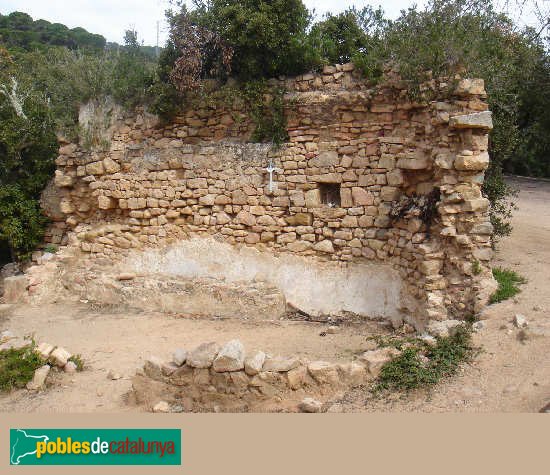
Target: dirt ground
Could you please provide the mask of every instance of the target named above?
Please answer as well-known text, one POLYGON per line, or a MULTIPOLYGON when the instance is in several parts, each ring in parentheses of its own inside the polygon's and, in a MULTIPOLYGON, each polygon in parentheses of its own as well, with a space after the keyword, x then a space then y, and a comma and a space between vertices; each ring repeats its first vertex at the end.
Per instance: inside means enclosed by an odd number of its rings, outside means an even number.
MULTIPOLYGON (((238 337, 248 350, 259 349, 273 354, 301 356, 332 361, 348 361, 366 349, 368 336, 386 331, 385 327, 377 323, 342 325, 338 334, 319 335, 327 328, 327 324, 285 320, 266 322, 196 318, 159 314, 127 312, 123 309, 95 309, 87 305, 54 304, 40 307, 22 306, 5 306, 0 312, 0 330, 8 329, 17 334, 33 334, 38 341, 46 341, 82 355, 88 367, 85 372, 74 374, 59 373, 54 384, 42 393, 35 394, 22 390, 0 396, 0 412, 118 412, 140 410, 126 404, 126 395, 131 387, 131 378, 149 355, 167 358, 176 347, 192 348, 205 341, 224 342, 238 337), (121 374, 121 379, 113 380, 106 378, 109 371, 121 374)), ((514 179, 512 183, 520 189, 518 208, 513 219, 514 233, 500 243, 494 265, 512 268, 528 279, 521 293, 513 300, 490 306, 484 313, 485 328, 475 334, 475 343, 483 349, 474 362, 463 367, 460 374, 431 390, 381 399, 371 395, 363 389, 350 392, 340 402, 342 412, 373 411, 470 412, 536 412, 550 401, 550 183, 523 179, 514 179), (524 314, 529 322, 528 339, 521 342, 511 321, 516 313, 524 314)))

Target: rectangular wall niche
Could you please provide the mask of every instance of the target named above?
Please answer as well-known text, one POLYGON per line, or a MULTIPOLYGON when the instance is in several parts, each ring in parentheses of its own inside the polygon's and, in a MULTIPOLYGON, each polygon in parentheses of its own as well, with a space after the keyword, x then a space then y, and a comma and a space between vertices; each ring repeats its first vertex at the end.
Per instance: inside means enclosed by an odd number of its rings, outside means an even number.
POLYGON ((320 183, 318 184, 320 192, 321 203, 329 206, 330 207, 341 207, 340 184, 336 183, 320 183))

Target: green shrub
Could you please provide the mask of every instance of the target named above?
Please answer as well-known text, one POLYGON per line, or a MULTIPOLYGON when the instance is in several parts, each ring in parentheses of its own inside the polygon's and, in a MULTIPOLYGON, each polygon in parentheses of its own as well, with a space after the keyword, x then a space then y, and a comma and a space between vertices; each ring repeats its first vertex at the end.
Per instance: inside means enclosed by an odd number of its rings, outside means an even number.
POLYGON ((514 271, 508 269, 498 268, 494 268, 492 271, 494 277, 498 283, 498 290, 490 297, 490 303, 497 303, 510 298, 516 295, 521 291, 517 284, 525 284, 527 280, 514 271))
POLYGON ((44 364, 37 352, 36 353, 34 343, 18 349, 8 349, 0 351, 0 391, 8 391, 15 388, 23 388, 33 377, 35 370, 44 364))
POLYGON ((85 366, 84 361, 81 355, 79 354, 75 354, 77 355, 72 355, 68 360, 68 361, 73 362, 76 366, 77 371, 83 371, 85 366))
POLYGON ((471 329, 464 325, 455 329, 451 336, 437 339, 435 346, 430 346, 421 342, 416 343, 404 348, 401 354, 383 366, 375 386, 375 390, 387 390, 408 391, 437 384, 443 378, 453 375, 457 370, 460 364, 469 360, 472 356, 475 349, 472 345, 471 338, 471 329))

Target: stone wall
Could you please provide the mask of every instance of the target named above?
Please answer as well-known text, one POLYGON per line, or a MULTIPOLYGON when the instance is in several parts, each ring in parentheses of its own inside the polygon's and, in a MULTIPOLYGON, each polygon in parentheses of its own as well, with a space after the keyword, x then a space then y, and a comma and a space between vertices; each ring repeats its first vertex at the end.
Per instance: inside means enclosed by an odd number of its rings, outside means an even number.
POLYGON ((394 348, 380 348, 367 351, 356 360, 342 363, 334 363, 323 361, 307 361, 294 356, 288 357, 270 355, 260 351, 245 352, 245 348, 239 340, 232 340, 221 346, 214 342, 203 343, 191 351, 180 348, 175 351, 171 361, 166 361, 154 356, 150 357, 132 379, 133 401, 155 412, 262 412, 287 411, 320 412, 328 401, 343 394, 351 388, 367 384, 379 376, 382 366, 401 353, 394 348))
MULTIPOLYGON (((268 253, 299 255, 314 262, 331 261, 343 267, 368 264, 395 271, 400 288, 397 306, 401 317, 420 328, 430 319, 462 318, 482 309, 492 288, 490 235, 493 231, 487 217, 488 201, 480 195, 485 171, 488 165, 488 131, 493 127, 482 80, 433 81, 426 86, 434 100, 417 103, 410 100, 403 82, 390 74, 378 87, 371 87, 350 64, 326 67, 323 72, 280 81, 287 91, 285 99, 289 141, 280 148, 247 142, 254 127, 241 100, 222 105, 208 104, 192 107, 167 126, 143 110, 129 117, 110 106, 109 145, 87 151, 77 144, 61 142, 55 181, 61 195, 59 207, 63 215, 51 229, 50 240, 79 248, 87 256, 123 259, 149 248, 165 248, 185 239, 209 237, 237 246, 251 246, 268 253), (274 168, 272 184, 266 169, 270 162, 274 168)), ((101 111, 102 104, 87 106, 87 117, 101 111)), ((378 291, 368 298, 381 299, 378 291)))

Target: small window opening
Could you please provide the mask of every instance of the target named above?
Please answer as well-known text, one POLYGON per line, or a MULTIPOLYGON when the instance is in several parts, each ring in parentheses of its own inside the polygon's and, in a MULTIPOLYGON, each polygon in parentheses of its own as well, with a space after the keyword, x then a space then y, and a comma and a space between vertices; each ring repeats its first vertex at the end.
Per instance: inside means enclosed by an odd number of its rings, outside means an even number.
POLYGON ((321 203, 329 206, 330 207, 341 207, 340 184, 336 183, 320 183, 319 187, 321 198, 321 203))

